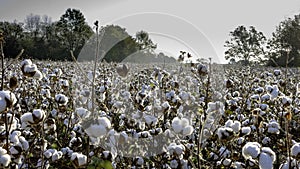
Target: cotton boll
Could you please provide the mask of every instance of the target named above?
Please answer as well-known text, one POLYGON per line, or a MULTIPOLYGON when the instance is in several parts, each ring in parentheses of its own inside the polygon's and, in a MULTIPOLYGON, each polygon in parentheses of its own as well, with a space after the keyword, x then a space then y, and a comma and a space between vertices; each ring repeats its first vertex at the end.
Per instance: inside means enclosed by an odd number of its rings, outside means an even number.
POLYGON ((279 125, 276 121, 272 121, 267 125, 268 129, 267 132, 273 134, 278 134, 281 132, 279 131, 280 127, 279 125))
POLYGON ((272 159, 269 155, 269 154, 262 152, 259 157, 259 168, 262 169, 273 169, 273 166, 272 159))
POLYGON ((32 114, 33 115, 33 119, 35 119, 42 120, 45 116, 45 112, 43 110, 39 109, 35 109, 32 114))
POLYGON ((189 120, 187 118, 183 118, 182 117, 181 122, 182 127, 185 127, 189 125, 189 120))
POLYGON ((111 128, 111 124, 110 120, 106 117, 102 117, 98 118, 98 123, 101 125, 105 126, 107 128, 111 128))
POLYGON ((29 144, 27 140, 22 136, 20 136, 19 139, 21 143, 23 149, 26 151, 29 149, 29 144))
POLYGON ((294 158, 295 157, 299 156, 300 150, 300 143, 298 143, 294 144, 291 148, 291 154, 294 158))
POLYGON ((2 112, 6 110, 6 109, 11 107, 16 104, 17 100, 15 94, 9 91, 0 91, 0 112, 2 112))
POLYGON ((251 132, 251 127, 242 127, 241 133, 244 135, 249 135, 251 132))
POLYGON ((21 66, 30 65, 32 65, 32 61, 30 59, 26 59, 21 62, 21 66))
POLYGON ((183 129, 181 122, 181 120, 177 117, 175 117, 172 121, 172 126, 173 130, 177 133, 180 133, 183 129))
POLYGON ((65 105, 68 103, 68 97, 67 97, 63 94, 56 94, 55 97, 55 101, 60 104, 65 105))
POLYGON ((261 150, 261 153, 265 153, 269 155, 271 157, 271 161, 274 162, 275 162, 276 158, 276 154, 275 153, 271 148, 267 147, 263 147, 261 150))
POLYGON ((231 126, 231 127, 235 133, 238 133, 241 128, 241 123, 238 121, 234 121, 232 125, 231 126))
POLYGON ((189 125, 189 126, 184 127, 182 132, 183 136, 187 136, 192 134, 194 130, 194 128, 193 127, 189 125))
POLYGON ((144 159, 141 157, 137 157, 136 159, 136 163, 138 166, 142 166, 144 163, 144 159))
POLYGON ((87 156, 80 153, 74 152, 76 153, 72 153, 71 159, 73 162, 76 158, 77 159, 78 165, 81 166, 85 165, 87 162, 87 156))
POLYGON ((38 70, 36 70, 34 76, 33 74, 33 78, 37 79, 38 80, 42 80, 43 76, 43 74, 38 70))
POLYGON ((8 167, 9 163, 10 165, 11 159, 10 155, 6 154, 2 155, 0 157, 0 164, 2 164, 2 166, 7 167, 8 167))
POLYGON ((224 166, 229 166, 231 163, 232 162, 231 159, 226 158, 226 159, 223 160, 222 163, 224 166))
POLYGON ((79 117, 83 119, 89 117, 91 113, 86 109, 81 107, 80 108, 76 108, 76 113, 79 117))
POLYGON ((260 149, 261 145, 259 143, 255 142, 249 142, 245 144, 242 149, 242 154, 245 159, 252 159, 257 158, 260 153, 260 149))
POLYGON ((52 161, 55 161, 60 159, 61 157, 62 159, 63 153, 60 151, 55 151, 52 156, 52 161))
POLYGON ((224 139, 225 140, 232 138, 230 137, 233 136, 233 129, 228 127, 220 127, 219 129, 218 127, 217 134, 219 139, 222 140, 224 139))
POLYGON ((272 140, 268 137, 266 137, 262 140, 262 144, 266 145, 270 143, 271 141, 272 140))
POLYGON ((170 165, 171 168, 174 169, 178 168, 178 164, 177 160, 173 159, 175 160, 171 160, 170 165))
POLYGON ((100 137, 106 135, 107 131, 106 127, 102 125, 99 125, 93 124, 84 131, 91 137, 100 137))

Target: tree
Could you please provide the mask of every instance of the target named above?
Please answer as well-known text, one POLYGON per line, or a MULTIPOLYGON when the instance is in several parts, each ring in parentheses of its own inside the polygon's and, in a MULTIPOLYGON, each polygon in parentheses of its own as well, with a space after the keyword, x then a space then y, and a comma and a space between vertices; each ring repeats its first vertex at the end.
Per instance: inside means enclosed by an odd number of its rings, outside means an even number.
POLYGON ((137 32, 136 35, 136 40, 139 45, 139 49, 142 50, 147 50, 149 52, 153 52, 157 47, 157 45, 153 43, 149 36, 149 34, 145 31, 142 30, 142 31, 137 32))
POLYGON ((22 48, 21 42, 20 39, 23 38, 24 34, 23 33, 22 23, 17 23, 16 21, 11 23, 7 22, 0 22, 0 32, 3 32, 4 40, 4 45, 3 49, 6 56, 7 57, 14 57, 19 53, 22 48))
POLYGON ((87 40, 93 35, 93 31, 89 25, 85 22, 85 18, 83 14, 82 14, 80 10, 70 8, 66 10, 65 14, 62 15, 60 19, 57 23, 58 34, 57 34, 62 46, 66 47, 65 48, 66 56, 69 56, 69 51, 73 51, 75 56, 77 56, 87 40))
POLYGON ((295 15, 294 18, 289 18, 281 22, 276 28, 275 32, 273 32, 272 37, 269 41, 268 44, 268 65, 275 66, 299 66, 300 64, 300 52, 299 54, 300 46, 300 15, 295 15))
POLYGON ((248 31, 245 26, 239 26, 233 31, 229 33, 231 37, 230 41, 226 41, 224 47, 228 48, 225 52, 225 60, 232 59, 232 58, 241 60, 243 64, 249 64, 251 60, 258 59, 259 59, 262 54, 264 54, 264 45, 266 41, 266 37, 264 36, 262 32, 258 32, 253 26, 250 26, 248 31))

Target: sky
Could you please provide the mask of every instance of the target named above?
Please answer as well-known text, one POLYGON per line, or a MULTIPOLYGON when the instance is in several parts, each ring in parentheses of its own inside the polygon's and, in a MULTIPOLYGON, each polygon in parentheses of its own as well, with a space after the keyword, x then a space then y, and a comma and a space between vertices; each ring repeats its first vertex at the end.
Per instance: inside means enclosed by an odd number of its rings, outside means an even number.
POLYGON ((300 13, 300 0, 200 0, 121 0, 62 0, 58 1, 40 0, 0 0, 0 21, 24 21, 25 17, 31 13, 50 16, 53 21, 57 21, 67 8, 73 8, 80 9, 91 26, 95 20, 99 20, 101 25, 116 24, 126 28, 129 34, 133 35, 138 31, 143 30, 149 32, 151 38, 158 46, 158 50, 171 55, 178 56, 181 49, 190 52, 196 58, 207 58, 212 57, 213 62, 225 63, 224 54, 224 42, 229 39, 229 32, 234 30, 238 25, 251 26, 255 26, 258 31, 262 31, 268 39, 272 33, 280 22, 287 18, 300 13))

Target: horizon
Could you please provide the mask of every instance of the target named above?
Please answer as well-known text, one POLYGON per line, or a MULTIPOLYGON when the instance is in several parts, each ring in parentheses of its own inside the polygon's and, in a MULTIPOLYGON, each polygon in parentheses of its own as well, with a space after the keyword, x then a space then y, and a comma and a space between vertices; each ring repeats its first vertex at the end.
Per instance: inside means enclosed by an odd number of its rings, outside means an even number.
POLYGON ((206 58, 211 57, 220 63, 228 63, 224 58, 224 47, 225 41, 229 39, 229 32, 234 30, 238 25, 245 25, 247 28, 252 25, 259 31, 263 32, 266 37, 270 38, 272 33, 280 22, 299 13, 300 1, 292 0, 285 2, 274 2, 269 0, 262 2, 255 0, 250 2, 244 1, 232 0, 224 2, 216 1, 209 2, 199 1, 192 1, 187 4, 183 2, 169 0, 162 2, 155 0, 150 2, 134 0, 130 1, 126 0, 122 1, 116 0, 111 1, 105 0, 100 2, 96 1, 89 1, 90 3, 83 2, 75 0, 71 2, 67 0, 59 2, 51 2, 35 0, 22 1, 18 0, 0 0, 1 5, 0 12, 3 21, 11 21, 16 20, 22 23, 28 14, 46 15, 52 18, 52 21, 58 21, 61 15, 69 8, 79 9, 84 15, 87 23, 92 26, 95 20, 99 20, 101 25, 115 24, 125 28, 130 35, 134 36, 137 31, 144 30, 148 32, 153 42, 158 44, 158 51, 164 51, 167 55, 171 54, 177 57, 180 50, 185 50, 193 54, 197 58, 201 57, 206 58))

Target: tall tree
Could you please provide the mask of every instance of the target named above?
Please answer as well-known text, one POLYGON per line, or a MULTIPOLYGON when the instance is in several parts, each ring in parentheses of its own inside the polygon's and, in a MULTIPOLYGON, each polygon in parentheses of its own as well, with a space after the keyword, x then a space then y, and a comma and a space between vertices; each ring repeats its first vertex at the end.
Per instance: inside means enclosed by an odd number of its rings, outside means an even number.
POLYGON ((139 49, 142 50, 146 50, 150 52, 153 52, 157 47, 157 45, 153 43, 153 42, 150 38, 148 32, 142 30, 136 33, 136 40, 139 45, 139 49))
POLYGON ((231 36, 230 40, 225 42, 225 47, 228 48, 225 52, 225 58, 226 60, 234 58, 234 59, 238 59, 244 64, 249 64, 251 60, 259 59, 262 57, 260 57, 264 52, 264 45, 266 41, 266 37, 264 36, 262 32, 258 32, 253 26, 250 26, 248 31, 245 26, 238 26, 234 31, 230 32, 230 36, 231 36))
POLYGON ((275 66, 299 66, 300 64, 300 52, 299 54, 300 48, 300 13, 299 15, 295 15, 294 18, 289 18, 281 22, 276 28, 275 32, 273 32, 272 37, 269 41, 268 44, 268 56, 269 58, 268 65, 275 66))
MULTIPOLYGON (((77 56, 87 40, 90 38, 93 33, 93 31, 89 25, 85 22, 85 18, 81 11, 77 9, 72 9, 70 8, 66 10, 65 14, 62 15, 60 19, 57 23, 58 33, 58 37, 61 43, 65 48, 66 56, 69 56, 69 52, 70 50, 74 51, 75 56, 77 56)), ((71 58, 66 58, 69 59, 71 58)))
POLYGON ((20 39, 23 38, 24 34, 23 33, 23 25, 22 23, 18 23, 15 21, 11 23, 7 22, 0 22, 0 31, 3 32, 4 38, 4 45, 3 49, 6 57, 14 57, 19 53, 22 48, 21 42, 20 39))

